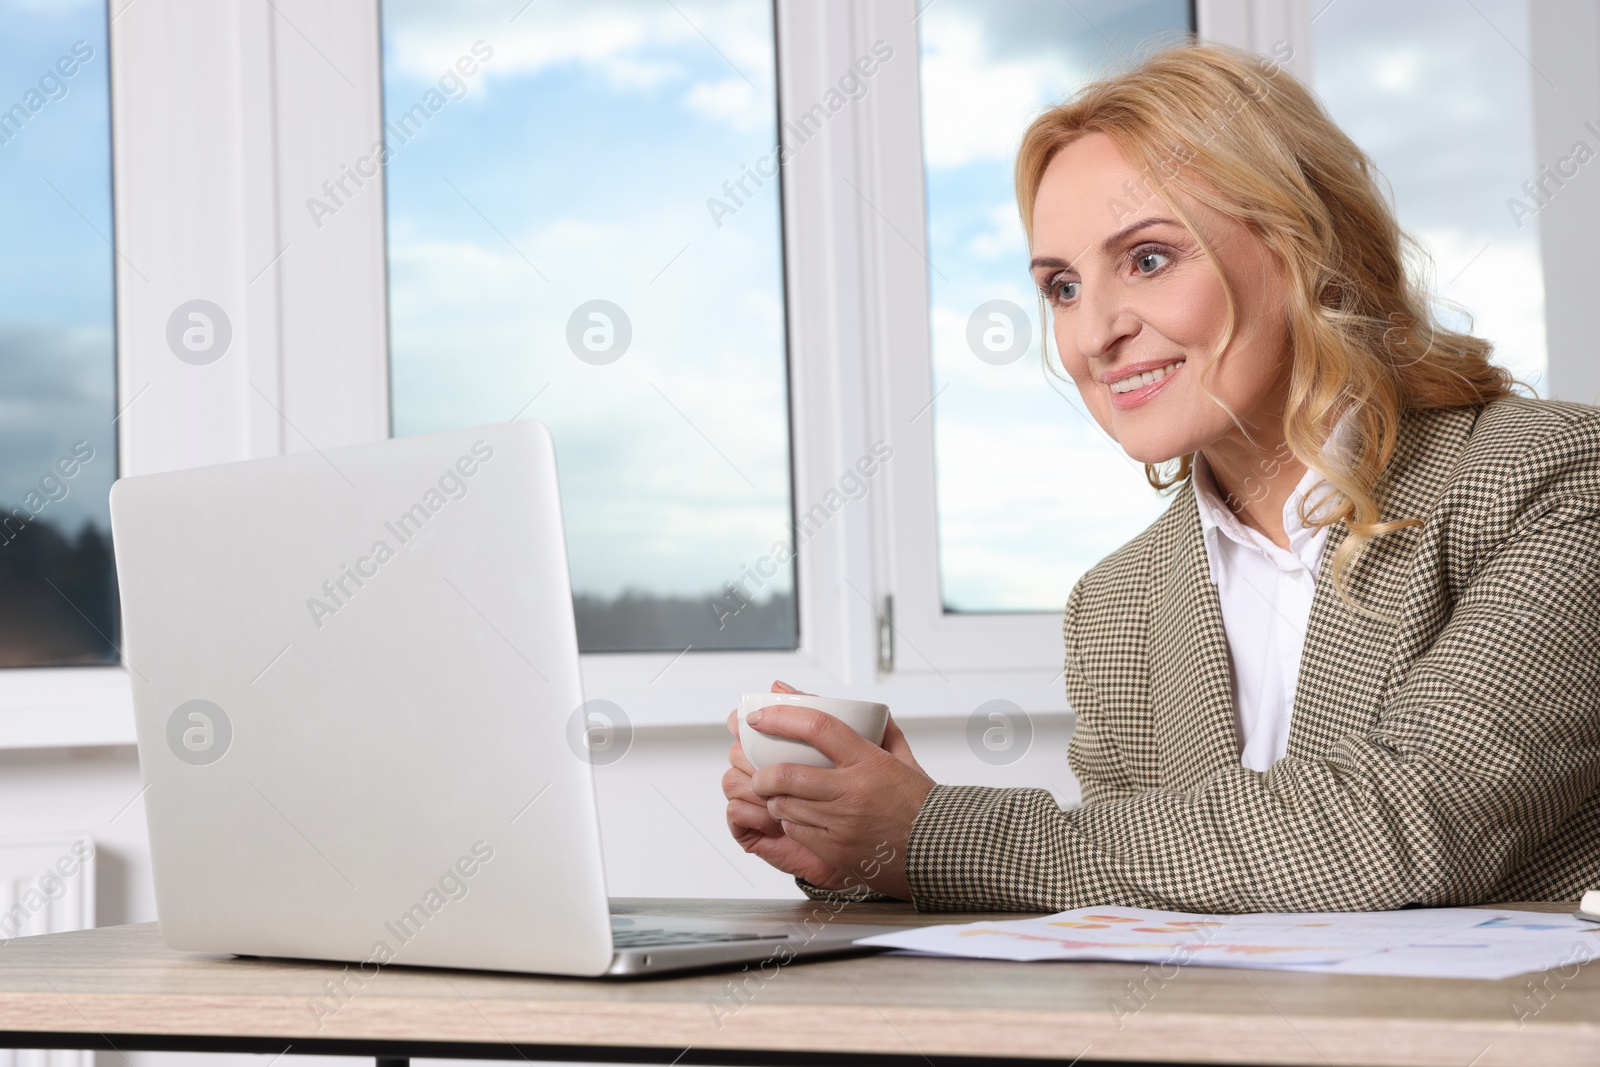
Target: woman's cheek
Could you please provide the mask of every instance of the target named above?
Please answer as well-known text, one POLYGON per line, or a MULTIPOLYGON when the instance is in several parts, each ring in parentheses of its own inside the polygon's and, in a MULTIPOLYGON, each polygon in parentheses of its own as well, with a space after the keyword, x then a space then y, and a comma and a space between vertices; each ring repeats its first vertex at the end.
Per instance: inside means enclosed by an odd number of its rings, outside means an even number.
POLYGON ((1063 331, 1058 329, 1055 336, 1057 350, 1063 369, 1081 391, 1093 384, 1091 371, 1087 359, 1070 344, 1070 338, 1063 337, 1063 331))
POLYGON ((1064 370, 1072 380, 1087 404, 1092 408, 1097 401, 1095 393, 1098 385, 1093 376, 1092 369, 1089 365, 1087 358, 1062 346, 1058 337, 1057 351, 1061 353, 1061 362, 1064 370))

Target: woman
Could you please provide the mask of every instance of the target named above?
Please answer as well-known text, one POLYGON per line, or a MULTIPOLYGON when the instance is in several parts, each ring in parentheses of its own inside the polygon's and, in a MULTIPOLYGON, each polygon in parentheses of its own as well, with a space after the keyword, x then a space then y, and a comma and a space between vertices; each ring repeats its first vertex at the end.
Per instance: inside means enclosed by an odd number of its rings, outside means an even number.
POLYGON ((745 848, 795 876, 809 895, 910 899, 921 909, 1051 911, 1106 903, 1205 912, 1352 910, 1574 897, 1600 880, 1600 410, 1518 396, 1484 340, 1440 327, 1401 257, 1404 242, 1367 160, 1292 77, 1238 49, 1189 44, 1166 50, 1043 114, 1024 135, 1016 168, 1020 211, 1061 360, 1100 425, 1175 499, 1152 526, 1089 571, 1070 593, 1064 620, 1066 689, 1077 720, 1067 757, 1082 786, 1083 806, 1063 812, 1044 789, 935 785, 892 722, 880 749, 830 718, 790 707, 766 709, 756 728, 813 743, 835 761, 833 770, 781 765, 754 772, 735 743, 725 781, 730 829, 745 848))

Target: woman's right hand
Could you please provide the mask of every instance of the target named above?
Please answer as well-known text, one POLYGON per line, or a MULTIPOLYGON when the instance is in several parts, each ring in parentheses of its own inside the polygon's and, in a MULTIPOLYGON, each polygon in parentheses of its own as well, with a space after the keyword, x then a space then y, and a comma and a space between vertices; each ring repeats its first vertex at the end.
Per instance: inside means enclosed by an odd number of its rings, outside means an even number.
MULTIPOLYGON (((728 801, 727 822, 733 837, 745 851, 754 854, 779 870, 800 877, 819 888, 836 889, 843 888, 843 873, 786 835, 781 826, 768 812, 766 799, 753 791, 751 784, 755 769, 744 753, 739 739, 738 709, 729 713, 727 725, 735 737, 729 751, 730 767, 723 777, 723 790, 728 801)), ((778 681, 772 688, 774 692, 798 692, 778 681)))

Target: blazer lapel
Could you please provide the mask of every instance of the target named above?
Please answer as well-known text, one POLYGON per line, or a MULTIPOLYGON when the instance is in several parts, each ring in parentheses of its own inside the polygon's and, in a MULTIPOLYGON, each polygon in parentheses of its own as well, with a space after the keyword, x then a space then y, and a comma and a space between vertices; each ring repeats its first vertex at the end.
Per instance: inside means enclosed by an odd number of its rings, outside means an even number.
MULTIPOLYGON (((1332 561, 1350 531, 1342 519, 1329 530, 1303 645, 1286 754, 1294 758, 1316 758, 1341 737, 1371 728, 1393 682, 1396 665, 1406 658, 1397 654, 1397 622, 1405 612, 1407 585, 1423 530, 1413 525, 1372 539, 1345 575, 1346 591, 1356 602, 1387 617, 1373 618, 1349 608, 1332 585, 1332 561)), ((1479 409, 1475 407, 1404 413, 1388 468, 1377 489, 1381 518, 1386 521, 1409 517, 1426 518, 1467 441, 1479 409)))
POLYGON ((1166 543, 1152 555, 1156 561, 1170 561, 1168 573, 1154 575, 1155 596, 1149 649, 1149 689, 1161 788, 1185 789, 1199 783, 1220 766, 1237 765, 1239 758, 1226 638, 1216 586, 1212 584, 1203 534, 1191 484, 1186 484, 1173 507, 1179 521, 1170 524, 1166 543))

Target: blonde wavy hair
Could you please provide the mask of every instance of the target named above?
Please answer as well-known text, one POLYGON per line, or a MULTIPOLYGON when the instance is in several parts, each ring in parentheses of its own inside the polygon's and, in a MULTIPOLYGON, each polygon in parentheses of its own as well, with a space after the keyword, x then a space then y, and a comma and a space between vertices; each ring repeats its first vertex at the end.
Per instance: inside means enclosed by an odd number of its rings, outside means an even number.
MULTIPOLYGON (((1343 577, 1372 537, 1423 521, 1412 516, 1383 523, 1375 491, 1394 450, 1403 411, 1479 405, 1507 395, 1520 383, 1490 360, 1491 342, 1443 327, 1433 314, 1423 273, 1432 262, 1420 244, 1401 230, 1377 183, 1378 172, 1367 155, 1339 129, 1304 85, 1281 67, 1282 45, 1273 60, 1236 47, 1190 41, 1162 47, 1130 69, 1093 81, 1068 101, 1043 112, 1026 130, 1018 153, 1014 178, 1024 231, 1032 239, 1033 208, 1045 169, 1058 151, 1090 132, 1104 132, 1199 243, 1221 277, 1229 311, 1221 340, 1199 376, 1202 386, 1234 335, 1238 307, 1211 245, 1166 190, 1175 189, 1246 226, 1284 267, 1292 369, 1283 427, 1289 452, 1332 486, 1320 500, 1301 502, 1301 521, 1323 527, 1345 519, 1350 534, 1334 555, 1331 576, 1342 599, 1363 614, 1377 615, 1349 599, 1343 577), (1329 431, 1348 410, 1353 447, 1343 451, 1330 446, 1329 431), (1414 255, 1421 269, 1408 272, 1404 254, 1414 255)), ((1191 476, 1193 454, 1178 457, 1171 472, 1146 464, 1146 477, 1158 491, 1171 490, 1191 476)), ((1048 367, 1048 322, 1041 342, 1048 367)))

